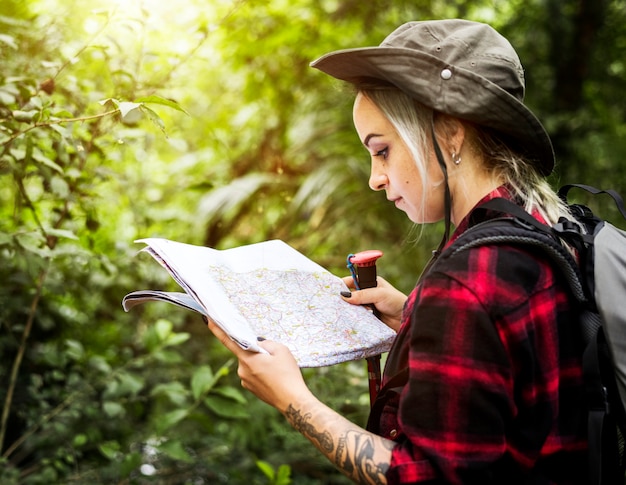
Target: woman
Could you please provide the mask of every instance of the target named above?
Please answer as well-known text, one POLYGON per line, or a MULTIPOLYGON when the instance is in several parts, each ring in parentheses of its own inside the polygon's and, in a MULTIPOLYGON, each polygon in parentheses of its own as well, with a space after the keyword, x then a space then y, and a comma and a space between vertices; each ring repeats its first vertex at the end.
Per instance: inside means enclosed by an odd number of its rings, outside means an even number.
POLYGON ((385 190, 387 198, 417 224, 446 220, 446 230, 439 249, 408 298, 380 278, 378 288, 355 291, 343 297, 352 304, 374 304, 383 321, 398 332, 385 367, 382 387, 366 430, 348 421, 313 397, 288 349, 275 342, 261 342, 269 355, 244 352, 210 322, 209 327, 238 358, 242 385, 278 410, 346 475, 358 483, 478 483, 482 484, 585 483, 586 474, 585 412, 583 408, 580 337, 569 323, 575 321, 566 285, 544 256, 513 245, 487 245, 465 251, 440 263, 436 257, 473 224, 500 214, 473 210, 483 202, 499 196, 515 201, 542 222, 553 223, 569 214, 544 179, 555 163, 551 143, 539 120, 523 105, 524 83, 522 67, 511 45, 488 25, 460 20, 413 22, 401 26, 376 47, 332 52, 311 65, 357 87, 353 115, 357 134, 371 157, 370 189, 385 190), (456 229, 448 238, 451 225, 456 229))

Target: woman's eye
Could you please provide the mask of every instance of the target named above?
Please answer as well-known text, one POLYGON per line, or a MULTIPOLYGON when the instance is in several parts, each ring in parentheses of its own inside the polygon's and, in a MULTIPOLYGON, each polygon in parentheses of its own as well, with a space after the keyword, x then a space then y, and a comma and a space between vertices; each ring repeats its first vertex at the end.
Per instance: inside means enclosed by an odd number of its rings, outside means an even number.
POLYGON ((388 154, 388 147, 385 148, 375 153, 376 158, 377 157, 381 157, 386 159, 388 154))

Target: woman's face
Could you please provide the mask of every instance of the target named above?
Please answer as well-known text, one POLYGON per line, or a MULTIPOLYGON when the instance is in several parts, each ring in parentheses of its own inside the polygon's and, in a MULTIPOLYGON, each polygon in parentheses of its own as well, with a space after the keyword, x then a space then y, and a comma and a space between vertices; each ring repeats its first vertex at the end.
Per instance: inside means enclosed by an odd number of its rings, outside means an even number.
MULTIPOLYGON (((371 170, 369 185, 372 190, 385 190, 387 199, 393 202, 397 208, 404 211, 412 222, 419 223, 433 222, 441 219, 443 214, 442 195, 434 196, 434 192, 440 192, 431 183, 425 193, 416 164, 407 147, 390 122, 372 101, 362 94, 358 94, 355 101, 353 112, 354 124, 359 137, 371 156, 371 170)), ((440 180, 442 171, 434 172, 432 163, 438 168, 434 155, 429 157, 427 180, 440 180)))

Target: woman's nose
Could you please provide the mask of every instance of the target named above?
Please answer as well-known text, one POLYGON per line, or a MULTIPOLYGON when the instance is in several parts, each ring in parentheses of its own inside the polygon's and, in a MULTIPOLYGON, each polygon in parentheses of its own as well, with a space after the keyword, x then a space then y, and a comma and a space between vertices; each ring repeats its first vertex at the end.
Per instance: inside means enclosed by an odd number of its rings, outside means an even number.
POLYGON ((385 173, 381 171, 376 169, 374 165, 372 165, 369 181, 369 186, 372 190, 377 191, 384 190, 388 183, 388 179, 385 173))

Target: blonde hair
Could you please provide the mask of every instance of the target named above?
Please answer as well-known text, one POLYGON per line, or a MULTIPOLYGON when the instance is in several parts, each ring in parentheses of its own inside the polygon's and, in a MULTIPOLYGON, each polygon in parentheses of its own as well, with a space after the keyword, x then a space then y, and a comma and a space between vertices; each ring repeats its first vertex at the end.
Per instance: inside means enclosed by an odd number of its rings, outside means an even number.
MULTIPOLYGON (((568 208, 552 189, 547 181, 524 156, 516 151, 511 144, 506 143, 503 137, 494 131, 459 119, 467 129, 473 148, 477 150, 486 170, 511 189, 514 197, 521 202, 526 211, 531 212, 536 210, 547 223, 552 225, 558 222, 561 217, 571 218, 568 208)), ((382 112, 393 126, 413 157, 424 186, 430 182, 427 178, 426 163, 428 159, 428 148, 432 146, 431 127, 435 126, 439 113, 427 107, 393 86, 379 83, 364 82, 356 85, 357 92, 371 100, 382 112)))

